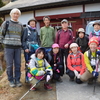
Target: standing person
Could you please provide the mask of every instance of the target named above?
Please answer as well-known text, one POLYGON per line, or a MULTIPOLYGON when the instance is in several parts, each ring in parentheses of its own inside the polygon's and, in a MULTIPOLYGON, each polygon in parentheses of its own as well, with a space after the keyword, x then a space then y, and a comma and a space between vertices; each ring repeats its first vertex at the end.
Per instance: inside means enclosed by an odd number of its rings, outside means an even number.
POLYGON ((86 68, 84 60, 84 55, 79 51, 78 50, 78 44, 74 43, 73 42, 70 46, 71 52, 73 52, 69 54, 67 60, 67 64, 69 65, 67 65, 69 70, 68 73, 69 76, 71 81, 74 81, 75 76, 77 78, 75 79, 76 81, 76 83, 80 84, 83 82, 80 80, 80 76, 84 73, 86 68))
POLYGON ((28 63, 29 59, 31 55, 31 54, 35 53, 35 48, 31 46, 38 45, 39 45, 39 38, 38 33, 36 29, 36 25, 37 21, 34 19, 30 19, 28 22, 28 24, 24 30, 24 33, 22 39, 22 46, 24 50, 24 54, 26 63, 28 63))
POLYGON ((43 18, 43 19, 45 26, 40 29, 40 35, 41 47, 45 47, 46 51, 47 52, 51 50, 51 47, 54 42, 55 36, 54 32, 54 28, 50 26, 50 17, 46 16, 44 17, 43 18))
POLYGON ((4 39, 3 41, 4 45, 5 55, 7 68, 7 72, 8 80, 11 88, 12 87, 18 86, 18 87, 22 86, 22 83, 20 82, 21 70, 20 72, 21 64, 21 39, 23 31, 23 27, 21 23, 18 20, 18 19, 21 14, 20 10, 16 8, 12 9, 10 13, 11 19, 10 21, 9 19, 9 23, 7 31, 6 28, 6 21, 3 22, 2 27, 2 34, 4 39), (14 64, 14 68, 13 66, 14 64))
POLYGON ((28 68, 27 64, 28 65, 30 57, 34 52, 35 54, 35 50, 39 47, 39 38, 38 33, 36 29, 36 25, 37 21, 34 19, 30 19, 27 24, 29 24, 25 27, 23 36, 22 41, 22 46, 24 50, 24 54, 25 60, 26 64, 25 62, 26 71, 26 75, 25 82, 29 82, 29 78, 27 76, 28 68))
MULTIPOLYGON (((41 79, 42 76, 43 78, 43 74, 44 76, 46 72, 47 74, 47 75, 45 79, 44 88, 48 90, 51 90, 52 88, 49 84, 49 80, 50 80, 53 74, 52 69, 52 68, 48 63, 45 58, 45 49, 43 48, 39 48, 37 49, 35 54, 31 55, 31 59, 29 64, 30 70, 30 72, 33 76, 34 77, 32 81, 31 80, 31 85, 34 85, 37 81, 41 79)), ((32 88, 32 90, 37 90, 35 89, 39 86, 35 86, 37 87, 32 88)))
MULTIPOLYGON (((72 31, 68 29, 68 21, 65 19, 64 18, 61 22, 62 29, 57 32, 56 36, 55 43, 59 44, 60 47, 62 52, 63 57, 64 57, 64 55, 66 60, 69 52, 69 46, 73 41, 73 32, 72 31)), ((65 60, 66 65, 67 65, 67 61, 65 60)), ((66 66, 66 70, 67 72, 67 68, 66 66)))
POLYGON ((100 66, 98 66, 98 60, 100 63, 100 57, 97 52, 98 51, 97 48, 99 44, 98 39, 97 37, 92 37, 89 41, 89 45, 90 49, 84 53, 85 65, 86 63, 87 70, 85 72, 80 78, 82 81, 88 81, 88 84, 92 84, 93 83, 93 79, 96 78, 97 78, 97 81, 100 82, 100 67, 99 69, 100 66))
POLYGON ((85 30, 83 28, 79 28, 78 31, 78 39, 77 37, 76 42, 79 46, 83 54, 88 48, 88 41, 89 41, 88 37, 85 36, 85 30))
POLYGON ((94 36, 98 37, 99 44, 100 46, 100 22, 96 21, 96 23, 95 21, 93 25, 94 29, 91 33, 90 32, 89 39, 92 39, 90 38, 94 36))
POLYGON ((63 60, 63 56, 62 55, 58 44, 54 43, 52 46, 52 51, 51 49, 50 56, 51 60, 50 61, 50 65, 51 65, 53 70, 53 74, 52 81, 55 80, 60 81, 58 82, 62 82, 61 76, 63 76, 64 67, 63 60))

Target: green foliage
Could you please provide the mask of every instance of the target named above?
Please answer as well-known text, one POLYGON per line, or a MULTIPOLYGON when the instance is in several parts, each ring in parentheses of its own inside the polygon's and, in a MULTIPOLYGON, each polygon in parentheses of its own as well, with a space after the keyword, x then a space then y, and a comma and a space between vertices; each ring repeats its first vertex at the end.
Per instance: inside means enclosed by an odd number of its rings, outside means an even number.
POLYGON ((0 19, 0 23, 1 25, 3 21, 1 17, 0 19))
POLYGON ((3 71, 0 70, 0 77, 2 75, 3 71))
POLYGON ((3 0, 0 0, 0 7, 4 6, 5 4, 1 1, 3 0))

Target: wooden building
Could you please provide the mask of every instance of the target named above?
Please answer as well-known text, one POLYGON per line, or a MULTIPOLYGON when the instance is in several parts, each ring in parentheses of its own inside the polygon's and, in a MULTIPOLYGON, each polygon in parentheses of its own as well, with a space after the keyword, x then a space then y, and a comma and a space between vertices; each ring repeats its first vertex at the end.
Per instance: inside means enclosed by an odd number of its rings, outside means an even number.
POLYGON ((23 23, 23 24, 27 24, 27 21, 32 18, 36 18, 38 22, 37 27, 38 30, 44 25, 43 20, 43 16, 50 16, 51 20, 51 26, 55 26, 53 27, 58 28, 62 19, 67 19, 69 22, 69 26, 71 26, 73 30, 74 34, 75 37, 77 30, 77 29, 81 27, 85 28, 86 24, 90 21, 93 20, 100 19, 100 0, 11 0, 8 4, 1 8, 0 9, 0 17, 2 17, 6 20, 9 20, 10 18, 9 13, 11 9, 15 8, 19 8, 21 10, 22 14, 20 18, 19 17, 19 21, 23 23))

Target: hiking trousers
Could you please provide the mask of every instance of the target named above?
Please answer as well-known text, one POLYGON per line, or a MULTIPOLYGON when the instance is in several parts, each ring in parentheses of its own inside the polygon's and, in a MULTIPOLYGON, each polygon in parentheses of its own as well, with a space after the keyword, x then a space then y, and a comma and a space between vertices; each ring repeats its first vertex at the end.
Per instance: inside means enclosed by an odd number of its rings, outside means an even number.
MULTIPOLYGON (((80 78, 81 80, 81 81, 85 82, 89 80, 91 78, 93 78, 92 73, 89 72, 89 70, 85 70, 87 71, 83 73, 80 78)), ((97 81, 100 82, 100 71, 99 73, 99 77, 98 75, 97 81)))
POLYGON ((20 81, 21 71, 20 72, 21 64, 21 48, 13 49, 7 48, 3 49, 5 50, 5 56, 7 69, 7 73, 8 79, 10 82, 13 81, 20 81), (13 67, 13 65, 14 65, 14 66, 13 67))

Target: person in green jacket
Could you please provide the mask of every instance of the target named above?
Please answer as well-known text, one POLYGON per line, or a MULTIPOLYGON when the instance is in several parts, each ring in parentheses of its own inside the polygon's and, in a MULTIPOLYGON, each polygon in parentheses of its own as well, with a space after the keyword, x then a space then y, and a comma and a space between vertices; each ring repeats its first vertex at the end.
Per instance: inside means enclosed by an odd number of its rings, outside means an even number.
POLYGON ((54 28, 50 26, 50 17, 46 16, 44 17, 43 18, 43 19, 45 26, 40 29, 40 35, 41 47, 45 47, 45 48, 47 52, 51 50, 51 47, 54 42, 55 36, 54 32, 54 28))

